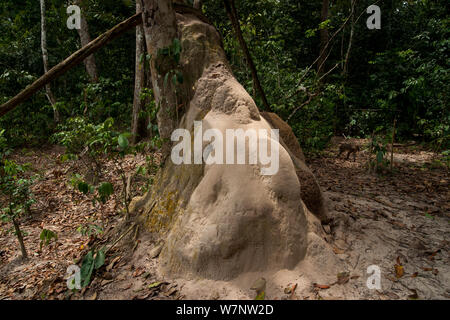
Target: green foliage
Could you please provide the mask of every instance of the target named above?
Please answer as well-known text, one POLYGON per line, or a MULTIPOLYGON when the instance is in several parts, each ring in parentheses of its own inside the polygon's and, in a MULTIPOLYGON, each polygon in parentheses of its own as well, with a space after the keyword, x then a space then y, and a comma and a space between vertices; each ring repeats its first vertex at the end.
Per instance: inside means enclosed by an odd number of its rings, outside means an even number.
POLYGON ((20 230, 19 222, 21 217, 24 214, 30 214, 30 207, 35 202, 30 188, 33 183, 33 178, 28 178, 25 174, 29 167, 25 165, 19 165, 14 162, 7 159, 1 159, 0 176, 0 191, 6 207, 1 209, 0 220, 4 222, 12 222, 14 226, 16 236, 17 236, 22 249, 22 253, 24 258, 26 257, 26 253, 22 238, 25 233, 20 230))
POLYGON ((81 267, 80 271, 81 283, 82 287, 85 287, 89 285, 94 270, 98 270, 104 265, 105 261, 105 254, 104 249, 94 251, 94 250, 89 251, 83 258, 81 267))
POLYGON ((369 159, 369 169, 379 173, 383 172, 383 170, 387 169, 389 165, 389 161, 385 158, 387 151, 387 146, 389 137, 385 137, 384 139, 379 136, 374 136, 370 141, 368 147, 370 154, 374 155, 374 159, 369 159))
POLYGON ((174 38, 172 43, 170 46, 163 48, 159 48, 157 52, 157 58, 166 57, 170 58, 172 60, 177 64, 179 63, 182 49, 180 40, 178 38, 174 38))
POLYGON ((12 161, 4 159, 0 171, 1 172, 0 179, 0 190, 7 200, 7 207, 2 209, 3 214, 2 216, 2 220, 6 221, 18 218, 25 213, 30 213, 30 207, 35 202, 30 188, 34 181, 34 178, 27 178, 24 173, 28 170, 28 166, 24 165, 19 165, 12 161))
POLYGON ((112 184, 108 182, 103 182, 98 188, 99 199, 103 204, 106 203, 109 198, 114 192, 113 186, 112 184))
POLYGON ((121 134, 120 136, 119 134, 118 141, 119 147, 123 150, 125 150, 129 145, 129 143, 127 137, 124 136, 126 135, 121 134))
POLYGON ((102 122, 109 118, 114 118, 118 122, 129 122, 131 118, 130 110, 132 105, 132 91, 125 91, 124 88, 127 88, 133 80, 130 75, 125 75, 120 79, 116 80, 109 78, 100 77, 98 82, 85 84, 80 94, 78 107, 67 113, 70 116, 82 115, 90 121, 96 123, 102 122))
MULTIPOLYGON (((55 134, 53 138, 55 142, 59 142, 66 147, 66 154, 64 158, 67 159, 88 157, 86 165, 97 177, 102 175, 102 167, 101 163, 104 158, 112 160, 114 164, 116 172, 121 178, 122 186, 123 203, 128 218, 128 205, 131 198, 126 194, 127 180, 126 173, 122 165, 124 157, 129 154, 134 154, 144 149, 144 143, 138 144, 134 146, 130 145, 129 140, 131 134, 127 132, 120 133, 114 129, 114 121, 111 117, 102 123, 97 125, 87 122, 85 118, 76 117, 78 118, 68 119, 65 125, 60 126, 61 131, 55 134)), ((104 205, 114 193, 114 189, 112 184, 108 182, 99 183, 95 178, 93 184, 88 182, 81 175, 77 174, 70 180, 70 184, 82 193, 86 195, 90 195, 94 204, 98 202, 104 205)))
POLYGON ((184 79, 182 69, 180 65, 180 61, 181 53, 182 49, 180 40, 178 38, 174 38, 172 44, 167 47, 158 49, 156 63, 155 61, 156 68, 160 74, 164 75, 164 80, 163 84, 166 88, 170 80, 172 84, 175 91, 177 89, 177 85, 183 83, 184 79))
POLYGON ((1 129, 0 132, 0 160, 2 160, 10 154, 11 150, 6 137, 5 136, 5 129, 1 129))
POLYGON ((40 241, 41 239, 40 246, 40 250, 42 250, 42 248, 45 244, 45 246, 49 245, 50 242, 53 238, 56 242, 58 239, 58 237, 56 233, 52 231, 47 229, 43 229, 40 235, 40 241))
POLYGON ((80 174, 75 174, 70 180, 70 184, 79 191, 85 195, 93 195, 92 200, 94 204, 98 202, 105 204, 114 193, 114 189, 112 184, 108 182, 104 182, 100 183, 97 187, 86 182, 82 178, 80 174))
POLYGON ((84 118, 80 117, 76 117, 74 118, 69 118, 66 123, 58 127, 58 132, 53 135, 52 141, 61 144, 66 147, 66 153, 75 156, 86 150, 89 157, 94 161, 100 156, 109 153, 116 145, 115 141, 120 133, 114 131, 114 118, 109 118, 104 122, 97 125, 89 122, 84 118))
MULTIPOLYGON (((132 88, 134 81, 134 64, 135 34, 130 32, 115 40, 95 54, 97 67, 100 75, 98 83, 93 84, 89 83, 88 75, 82 66, 73 69, 52 83, 52 89, 57 101, 56 105, 63 119, 67 117, 85 116, 95 123, 103 122, 107 117, 112 117, 121 122, 127 123, 131 118, 130 110, 132 103, 132 88)), ((4 103, 29 85, 43 73, 42 58, 40 43, 40 10, 39 1, 17 1, 8 0, 0 2, 0 103, 4 103)), ((53 110, 45 95, 46 91, 42 90, 9 114, 0 118, 0 127, 4 128, 11 147, 22 146, 39 146, 46 142, 54 132, 53 110)), ((67 15, 67 2, 62 0, 46 1, 47 41, 50 68, 63 60, 79 49, 80 38, 77 31, 68 29, 66 25, 67 15)), ((82 10, 88 21, 90 34, 92 39, 135 13, 134 3, 131 5, 115 1, 85 0, 82 10)))
POLYGON ((442 159, 441 161, 445 164, 447 168, 450 168, 450 150, 446 150, 442 152, 442 159))
POLYGON ((91 224, 81 225, 77 228, 77 232, 84 236, 89 236, 93 235, 95 236, 100 235, 103 233, 103 229, 102 227, 95 224, 89 223, 91 224))
MULTIPOLYGON (((241 27, 267 97, 273 109, 285 120, 313 94, 318 93, 307 105, 296 112, 289 121, 306 151, 315 151, 325 147, 330 134, 367 137, 379 126, 389 129, 393 115, 397 116, 398 140, 417 138, 430 144, 436 151, 449 149, 450 111, 448 107, 449 77, 449 33, 448 4, 442 0, 432 1, 399 1, 379 2, 382 14, 381 30, 367 30, 365 9, 373 3, 367 0, 356 2, 353 42, 349 53, 348 70, 344 70, 344 62, 350 34, 350 22, 330 42, 330 52, 324 67, 325 72, 337 65, 336 69, 320 81, 316 61, 320 48, 320 30, 328 29, 330 37, 350 15, 350 1, 334 1, 330 6, 329 18, 322 22, 320 17, 322 1, 272 0, 238 1, 237 6, 241 27), (307 90, 293 95, 300 85, 307 90)), ((98 83, 90 83, 83 67, 77 67, 51 84, 57 101, 56 107, 64 118, 83 118, 85 122, 96 126, 113 117, 117 131, 127 131, 130 123, 135 59, 135 34, 130 31, 94 54, 100 75, 98 83)), ((40 26, 39 3, 31 1, 18 2, 7 0, 0 3, 0 103, 5 102, 42 75, 42 58, 40 50, 40 26)), ((79 130, 57 127, 53 121, 53 111, 42 90, 18 108, 0 119, 0 126, 11 147, 43 144, 57 131, 79 130)), ((223 37, 224 47, 234 73, 239 81, 253 97, 260 108, 264 105, 253 86, 252 76, 221 1, 206 1, 202 9, 213 22, 223 37)), ((74 52, 80 46, 78 32, 66 28, 65 0, 54 0, 47 4, 47 34, 50 67, 54 65, 74 52)), ((86 0, 83 9, 93 38, 133 14, 135 10, 133 1, 111 1, 86 0)), ((157 67, 166 84, 177 90, 189 75, 183 74, 180 65, 182 50, 180 39, 175 39, 168 47, 160 49, 154 58, 146 54, 141 57, 147 69, 150 59, 156 59, 157 67)), ((154 119, 158 108, 153 104, 151 90, 144 90, 142 95, 149 103, 139 116, 154 119)), ((153 136, 157 135, 156 121, 150 121, 149 128, 153 136)))
MULTIPOLYGON (((343 69, 350 31, 350 22, 330 43, 330 53, 324 68, 325 72, 338 65, 324 80, 318 82, 317 64, 312 65, 319 53, 320 47, 319 30, 328 28, 330 36, 339 29, 350 13, 350 1, 335 1, 330 7, 329 19, 321 23, 320 16, 322 1, 299 2, 292 0, 281 1, 260 0, 238 3, 238 11, 243 34, 258 70, 259 77, 272 108, 285 120, 290 116, 295 108, 308 100, 308 94, 320 93, 296 113, 289 121, 306 152, 321 149, 325 146, 330 134, 363 137, 368 137, 379 125, 389 129, 394 115, 397 116, 398 140, 418 137, 433 144, 436 150, 448 150, 449 138, 450 110, 448 106, 449 78, 449 35, 447 7, 445 1, 395 1, 378 3, 382 13, 382 26, 380 30, 367 30, 365 9, 373 3, 369 1, 358 1, 355 8, 356 18, 361 17, 355 25, 347 73, 343 69), (300 83, 306 90, 294 95, 300 83), (312 68, 304 78, 305 72, 311 64, 312 68)), ((253 86, 251 75, 230 23, 222 18, 226 15, 220 3, 208 2, 204 6, 208 16, 213 18, 224 37, 224 45, 234 73, 240 82, 253 97, 259 107, 263 106, 259 97, 253 86)))

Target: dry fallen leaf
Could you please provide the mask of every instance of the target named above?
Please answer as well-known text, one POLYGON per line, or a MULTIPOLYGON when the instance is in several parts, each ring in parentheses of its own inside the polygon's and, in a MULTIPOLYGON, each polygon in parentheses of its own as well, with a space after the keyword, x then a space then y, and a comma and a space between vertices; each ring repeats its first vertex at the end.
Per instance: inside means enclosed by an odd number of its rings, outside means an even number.
POLYGON ((155 282, 151 284, 147 287, 150 288, 155 288, 161 285, 163 283, 161 282, 155 282))
POLYGON ((143 274, 145 270, 140 268, 138 268, 138 270, 137 268, 133 274, 133 277, 137 277, 143 274))
POLYGON ((316 288, 323 289, 327 289, 331 287, 328 285, 323 285, 315 283, 312 285, 316 288))
POLYGON ((293 300, 295 295, 295 291, 297 287, 297 282, 294 286, 293 284, 292 290, 291 288, 290 300, 293 300))
POLYGON ((107 271, 111 271, 115 264, 116 263, 121 259, 121 256, 118 256, 114 258, 111 262, 106 268, 107 271))
POLYGON ((395 267, 395 273, 397 278, 401 278, 404 274, 404 267, 400 265, 397 264, 393 267, 395 267))
POLYGON ((335 254, 341 254, 345 253, 345 250, 341 249, 337 247, 333 247, 333 250, 335 254))
POLYGON ((394 265, 396 277, 399 278, 401 278, 404 274, 404 268, 402 264, 401 265, 400 257, 397 257, 397 264, 394 265))

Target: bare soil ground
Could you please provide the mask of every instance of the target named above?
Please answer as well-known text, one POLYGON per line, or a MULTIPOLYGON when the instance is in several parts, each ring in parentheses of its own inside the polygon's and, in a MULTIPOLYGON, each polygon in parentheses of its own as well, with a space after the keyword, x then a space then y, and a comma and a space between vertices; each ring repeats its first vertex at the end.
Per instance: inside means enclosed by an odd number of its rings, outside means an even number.
MULTIPOLYGON (((411 148, 398 149, 395 155, 395 170, 393 174, 380 175, 367 172, 368 153, 363 151, 358 154, 355 162, 336 157, 337 147, 333 146, 320 157, 309 160, 309 165, 329 199, 330 215, 334 217, 330 225, 324 226, 320 241, 325 244, 310 248, 314 258, 301 263, 295 270, 282 270, 276 273, 248 274, 229 282, 191 279, 166 279, 158 272, 157 261, 160 246, 157 238, 123 222, 123 213, 119 201, 111 200, 101 207, 94 207, 90 200, 68 185, 70 175, 81 170, 78 162, 59 162, 59 157, 63 152, 62 148, 52 147, 41 150, 23 150, 16 152, 16 162, 30 163, 40 178, 33 189, 37 202, 32 208, 32 215, 22 220, 22 228, 27 234, 25 242, 30 258, 27 262, 20 261, 18 244, 7 223, 0 223, 0 299, 254 299, 254 293, 249 289, 253 281, 264 275, 267 280, 266 299, 450 299, 450 262, 449 258, 450 226, 450 185, 448 168, 436 164, 436 154, 411 148), (125 235, 118 245, 108 252, 105 267, 99 270, 88 288, 77 292, 68 291, 65 280, 67 267, 79 261, 93 241, 111 243, 121 235, 125 235), (381 290, 371 290, 366 287, 367 269, 372 264, 381 268, 381 290), (77 231, 78 226, 92 223, 105 226, 105 231, 94 239, 77 231), (45 228, 58 233, 58 240, 39 251, 39 233, 45 228)), ((130 173, 146 161, 143 156, 127 157, 125 166, 130 173)), ((119 177, 113 175, 112 164, 105 163, 109 173, 103 179, 113 181, 116 190, 120 189, 119 177)), ((134 193, 139 194, 139 183, 135 183, 134 193)), ((361 146, 366 141, 356 140, 361 146)))
MULTIPOLYGON (((326 156, 312 160, 310 165, 330 200, 330 211, 338 218, 331 226, 329 233, 334 252, 349 265, 350 272, 361 277, 344 285, 350 291, 363 285, 367 277, 367 266, 377 265, 381 268, 382 290, 361 290, 354 298, 381 299, 402 299, 411 298, 430 299, 450 299, 450 262, 449 258, 450 230, 450 193, 448 168, 436 165, 437 154, 412 148, 408 150, 403 148, 394 153, 394 173, 385 175, 369 174, 367 168, 369 155, 364 151, 359 154, 356 162, 336 158, 336 147, 326 156)), ((363 145, 364 141, 360 140, 356 142, 363 145)))

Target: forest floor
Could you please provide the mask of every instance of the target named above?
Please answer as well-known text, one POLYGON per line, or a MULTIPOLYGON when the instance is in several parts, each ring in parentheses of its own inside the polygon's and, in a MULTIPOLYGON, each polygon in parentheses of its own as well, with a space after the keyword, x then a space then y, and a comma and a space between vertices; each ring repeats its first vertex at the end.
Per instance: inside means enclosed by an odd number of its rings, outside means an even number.
MULTIPOLYGON (((371 299, 450 299, 450 184, 448 168, 440 164, 438 155, 414 147, 395 149, 394 158, 394 172, 381 175, 368 173, 368 161, 370 157, 366 151, 359 152, 356 161, 335 157, 338 151, 336 146, 326 151, 325 156, 311 160, 309 164, 330 201, 330 213, 338 218, 328 231, 333 250, 348 266, 347 271, 359 277, 341 286, 349 291, 356 290, 355 294, 349 297, 371 299), (371 265, 378 265, 381 270, 381 290, 362 290, 368 276, 366 268, 371 265)), ((357 145, 363 146, 368 141, 356 140, 357 145)))
MULTIPOLYGON (((330 214, 335 220, 323 228, 323 236, 338 262, 338 272, 314 276, 294 270, 285 272, 276 279, 269 278, 266 299, 450 299, 450 257, 449 253, 450 231, 450 184, 448 168, 437 163, 438 155, 414 147, 398 149, 394 155, 395 169, 393 174, 368 174, 367 165, 369 155, 362 150, 354 161, 336 157, 338 147, 332 146, 320 156, 307 161, 329 200, 330 214), (381 290, 371 290, 366 287, 367 269, 371 265, 379 266, 381 273, 381 290), (290 290, 295 285, 296 291, 290 290)), ((76 161, 59 162, 64 149, 54 146, 38 150, 19 150, 14 157, 17 162, 30 164, 39 178, 33 189, 37 201, 32 207, 32 215, 23 219, 22 223, 29 260, 22 263, 17 241, 8 224, 0 222, 0 299, 225 299, 229 298, 252 299, 253 292, 237 282, 194 282, 164 279, 157 271, 157 257, 160 248, 151 236, 134 229, 128 246, 118 246, 108 252, 105 267, 99 270, 88 288, 77 292, 68 291, 66 283, 66 270, 86 253, 94 237, 80 234, 79 226, 105 225, 103 232, 97 235, 97 242, 110 243, 109 236, 117 229, 116 235, 124 232, 123 214, 114 198, 101 207, 94 206, 91 200, 73 189, 68 182, 72 174, 81 170, 81 164, 76 161), (40 249, 39 235, 44 228, 57 232, 58 239, 40 249)), ((145 165, 145 157, 140 155, 124 159, 126 170, 131 173, 140 165, 145 165)), ((113 163, 104 162, 107 174, 103 178, 114 183, 116 194, 120 189, 120 178, 113 173, 113 163)), ((355 140, 362 145, 367 141, 355 140)), ((134 194, 140 193, 136 186, 134 194)))

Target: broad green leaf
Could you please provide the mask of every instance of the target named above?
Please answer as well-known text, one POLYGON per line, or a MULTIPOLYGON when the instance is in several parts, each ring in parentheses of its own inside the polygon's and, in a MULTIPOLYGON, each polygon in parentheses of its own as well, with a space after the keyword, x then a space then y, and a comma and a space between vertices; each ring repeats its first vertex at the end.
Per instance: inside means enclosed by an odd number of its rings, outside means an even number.
POLYGON ((111 183, 107 182, 105 182, 100 185, 98 189, 99 193, 99 194, 103 195, 108 196, 112 195, 114 192, 113 185, 111 183))
POLYGON ((90 189, 88 184, 87 183, 83 181, 79 181, 78 184, 78 190, 83 193, 86 194, 88 193, 90 189))
POLYGON ((126 149, 129 145, 128 139, 122 134, 121 135, 120 134, 118 138, 118 142, 119 146, 123 149, 126 149))
POLYGON ((95 269, 99 269, 100 267, 104 265, 105 261, 105 255, 103 250, 99 250, 95 258, 94 265, 95 269))
POLYGON ((173 41, 173 50, 175 55, 180 53, 181 51, 181 44, 179 39, 177 38, 176 37, 173 41))
POLYGON ((176 75, 177 77, 177 81, 181 84, 182 84, 184 80, 183 77, 183 75, 179 70, 176 75))
POLYGON ((80 275, 82 283, 82 286, 85 287, 90 283, 90 280, 94 267, 93 251, 89 251, 83 259, 82 264, 80 271, 80 275))
POLYGON ((177 83, 177 75, 173 75, 172 79, 172 83, 175 87, 177 83))
POLYGON ((100 196, 100 200, 102 203, 106 203, 106 202, 109 198, 114 192, 113 186, 111 183, 107 182, 103 183, 98 187, 98 192, 100 196))
POLYGON ((379 164, 382 163, 383 159, 383 153, 382 151, 378 151, 377 156, 377 161, 379 164))

